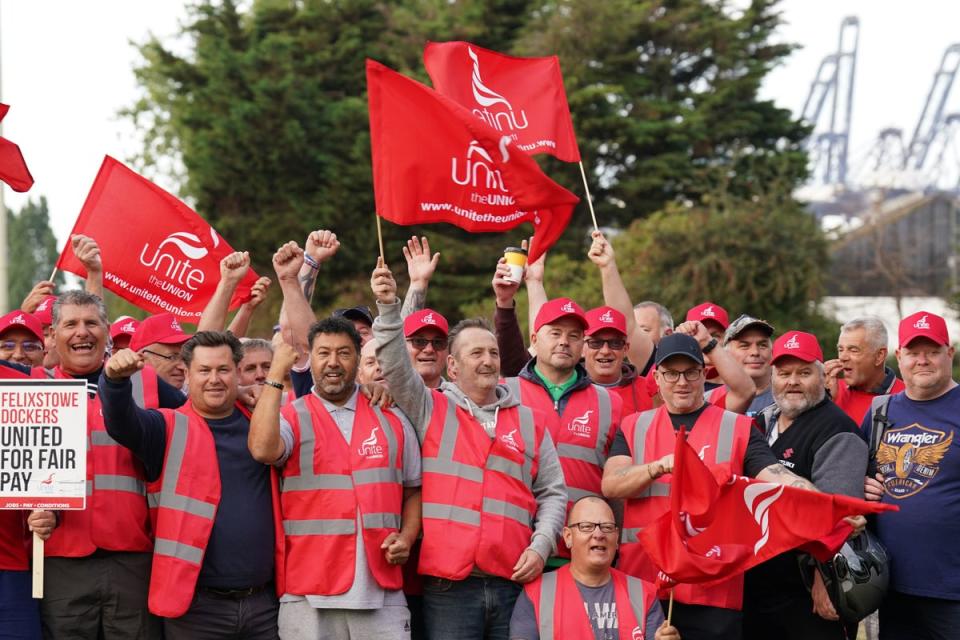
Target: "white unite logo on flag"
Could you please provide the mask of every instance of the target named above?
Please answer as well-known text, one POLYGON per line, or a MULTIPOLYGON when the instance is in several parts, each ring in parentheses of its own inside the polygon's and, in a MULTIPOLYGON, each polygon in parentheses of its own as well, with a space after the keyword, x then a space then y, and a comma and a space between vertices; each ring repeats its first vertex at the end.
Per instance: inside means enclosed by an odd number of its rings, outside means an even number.
MULTIPOLYGON (((451 179, 455 184, 479 191, 488 191, 484 194, 476 193, 471 194, 472 201, 479 204, 511 206, 515 204, 513 197, 509 195, 500 170, 494 168, 492 159, 489 153, 474 139, 469 145, 461 165, 457 157, 451 157, 451 179)), ((501 139, 501 151, 505 157, 505 161, 509 159, 509 155, 501 139)))
POLYGON ((746 506, 761 529, 761 536, 754 547, 755 556, 769 540, 769 510, 782 494, 784 490, 784 485, 772 483, 757 483, 749 486, 745 489, 743 495, 746 506))
MULTIPOLYGON (((498 131, 512 132, 525 129, 529 126, 526 114, 522 109, 517 113, 511 104, 504 96, 490 88, 485 84, 481 76, 479 59, 474 51, 468 47, 468 54, 472 61, 471 86, 474 98, 477 103, 483 109, 473 108, 472 113, 498 131), (503 105, 507 111, 492 111, 488 108, 496 105, 503 105)), ((509 136, 516 140, 517 136, 514 132, 509 136)))
MULTIPOLYGON (((144 243, 138 259, 142 265, 151 268, 157 273, 170 281, 171 286, 163 289, 185 300, 192 300, 192 294, 178 288, 182 287, 195 292, 204 283, 205 275, 203 271, 194 267, 191 261, 205 258, 209 251, 200 238, 194 234, 186 232, 174 232, 161 241, 153 251, 153 255, 149 257, 150 243, 144 243), (177 248, 182 257, 175 256, 170 249, 164 250, 167 244, 177 248)), ((211 233, 215 247, 219 240, 211 228, 211 233)))

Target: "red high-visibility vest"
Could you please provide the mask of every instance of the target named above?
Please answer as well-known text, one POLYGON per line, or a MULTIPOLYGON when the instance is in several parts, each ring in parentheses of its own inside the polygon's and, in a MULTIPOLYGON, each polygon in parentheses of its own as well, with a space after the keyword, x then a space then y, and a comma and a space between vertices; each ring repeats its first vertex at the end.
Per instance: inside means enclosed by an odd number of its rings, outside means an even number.
POLYGON ((624 417, 634 413, 648 410, 653 408, 653 400, 648 388, 648 383, 647 378, 639 375, 626 384, 612 387, 607 387, 610 391, 619 395, 622 401, 622 410, 621 412, 624 417))
MULTIPOLYGON (((538 410, 551 418, 547 424, 556 447, 568 494, 567 513, 575 502, 584 496, 600 496, 603 468, 618 425, 621 419, 622 402, 618 395, 610 392, 607 388, 592 384, 571 393, 562 414, 558 415, 552 398, 542 386, 523 378, 515 377, 504 380, 512 392, 525 405, 538 410)), ((561 557, 569 557, 569 551, 564 544, 559 543, 556 554, 561 557)))
MULTIPOLYGON (((753 419, 708 404, 687 436, 687 440, 719 480, 726 480, 731 473, 741 475, 753 419)), ((639 497, 626 500, 618 569, 652 583, 656 582, 657 568, 647 557, 638 541, 640 531, 661 515, 670 510, 670 473, 649 484, 639 497)), ((676 434, 665 406, 629 417, 620 425, 636 465, 655 461, 675 451, 676 434)), ((732 578, 707 585, 691 584, 677 584, 674 588, 674 597, 678 602, 740 610, 742 606, 743 578, 742 574, 732 578)))
POLYGON ((166 449, 161 477, 149 485, 150 513, 155 532, 155 541, 148 602, 149 610, 156 615, 167 617, 179 617, 187 611, 191 603, 221 496, 219 467, 214 438, 204 418, 196 413, 189 402, 177 410, 161 409, 166 425, 166 449))
POLYGON ((434 411, 422 444, 423 468, 422 506, 423 536, 419 567, 420 574, 455 580, 465 579, 475 567, 489 574, 510 579, 516 562, 530 543, 537 506, 532 487, 538 472, 539 454, 544 435, 544 418, 523 405, 499 410, 493 440, 473 416, 439 391, 433 390, 434 411))
MULTIPOLYGON (((594 634, 585 609, 585 603, 567 564, 554 571, 546 573, 523 588, 533 604, 538 627, 540 640, 553 640, 561 638, 592 638, 594 634)), ((612 568, 610 572, 614 587, 618 628, 618 639, 623 640, 641 640, 645 637, 646 613, 653 604, 656 593, 654 586, 612 568)))
POLYGON ((349 445, 317 395, 311 393, 284 407, 280 412, 293 428, 294 446, 282 470, 281 496, 283 535, 283 570, 286 593, 300 595, 335 595, 345 593, 354 584, 356 559, 357 511, 359 507, 367 563, 378 584, 385 589, 394 590, 402 588, 401 566, 388 564, 380 547, 386 537, 400 529, 403 498, 402 478, 404 437, 402 423, 393 412, 371 406, 363 394, 358 394, 351 440, 349 445))
MULTIPOLYGON (((62 511, 59 525, 45 544, 45 555, 55 557, 83 557, 94 553, 97 548, 112 551, 149 552, 152 548, 146 497, 146 483, 142 465, 129 450, 117 443, 105 430, 99 397, 91 397, 87 404, 87 476, 86 485, 87 505, 84 511, 62 511)), ((32 368, 31 377, 39 379, 59 378, 70 379, 74 377, 63 372, 59 366, 54 369, 32 368)))

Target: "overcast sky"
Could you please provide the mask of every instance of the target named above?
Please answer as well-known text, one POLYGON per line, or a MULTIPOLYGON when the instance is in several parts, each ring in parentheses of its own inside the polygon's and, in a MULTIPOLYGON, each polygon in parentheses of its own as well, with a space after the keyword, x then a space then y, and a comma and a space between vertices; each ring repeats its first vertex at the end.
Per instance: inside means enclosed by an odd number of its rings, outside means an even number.
MULTIPOLYGON (((54 230, 61 242, 69 232, 105 153, 124 161, 137 151, 131 126, 116 115, 118 110, 133 103, 138 93, 132 71, 137 55, 130 41, 142 42, 150 31, 164 39, 176 33, 178 21, 185 16, 184 3, 177 0, 0 0, 0 100, 12 106, 3 124, 3 135, 20 144, 36 181, 29 197, 47 196, 54 230)), ((861 27, 855 89, 851 152, 855 158, 865 152, 881 127, 898 126, 910 137, 945 48, 960 37, 960 3, 955 0, 915 0, 908 5, 900 0, 785 0, 781 6, 786 22, 778 38, 803 45, 765 82, 763 96, 799 113, 821 59, 836 49, 840 22, 845 15, 858 15, 861 27)), ((26 197, 3 187, 6 205, 19 209, 26 197)), ((949 103, 960 107, 960 86, 949 103)))

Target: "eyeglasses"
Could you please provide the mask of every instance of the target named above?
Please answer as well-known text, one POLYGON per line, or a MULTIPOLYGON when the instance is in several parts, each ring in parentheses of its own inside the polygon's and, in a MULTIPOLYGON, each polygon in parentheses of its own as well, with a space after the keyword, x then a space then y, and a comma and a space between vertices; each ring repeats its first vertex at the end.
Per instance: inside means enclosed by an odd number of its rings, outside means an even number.
POLYGON ((598 526, 601 532, 607 534, 614 533, 618 528, 616 524, 612 522, 579 522, 566 525, 570 528, 576 528, 583 533, 593 533, 598 526))
POLYGON ((144 348, 143 353, 149 354, 157 357, 169 362, 178 362, 182 360, 182 355, 178 353, 167 355, 161 354, 144 348))
POLYGON ((668 369, 657 369, 665 381, 670 383, 674 383, 678 381, 681 375, 689 382, 694 382, 700 379, 703 373, 703 369, 697 368, 689 369, 682 372, 668 369))
POLYGON ((43 347, 42 343, 35 341, 25 341, 21 343, 14 341, 8 341, 10 340, 0 342, 0 350, 9 351, 15 351, 18 345, 20 346, 24 353, 37 353, 42 351, 43 347))
POLYGON ((620 350, 624 348, 626 341, 620 338, 610 339, 588 338, 585 343, 590 349, 599 350, 603 348, 604 344, 607 344, 611 350, 620 350))
POLYGON ((432 345, 435 351, 445 350, 449 344, 446 338, 437 338, 429 339, 417 337, 412 338, 407 338, 406 341, 414 346, 416 349, 421 350, 426 348, 428 344, 432 345))

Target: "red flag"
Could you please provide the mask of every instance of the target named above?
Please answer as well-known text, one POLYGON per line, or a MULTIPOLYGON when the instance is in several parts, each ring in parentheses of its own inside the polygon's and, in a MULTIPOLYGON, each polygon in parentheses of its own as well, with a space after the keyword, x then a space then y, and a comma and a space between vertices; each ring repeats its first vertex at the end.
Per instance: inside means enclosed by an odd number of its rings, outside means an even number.
POLYGON ((524 58, 509 56, 460 41, 439 43, 428 43, 424 51, 424 63, 436 90, 468 109, 477 117, 501 133, 511 136, 517 147, 531 154, 548 153, 566 162, 578 162, 580 158, 557 56, 524 58))
POLYGON ((671 485, 671 509, 640 534, 640 541, 649 557, 662 573, 661 582, 698 583, 709 582, 734 576, 776 555, 811 542, 828 556, 835 553, 852 529, 842 521, 845 517, 898 509, 894 506, 837 495, 816 492, 734 476, 720 484, 686 440, 683 431, 678 436, 671 485))
MULTIPOLYGON (((71 233, 91 236, 100 246, 104 272, 103 283, 106 288, 141 308, 154 313, 169 312, 186 321, 197 322, 220 280, 219 261, 233 250, 206 221, 175 197, 107 155, 71 233)), ((74 255, 69 241, 56 264, 59 269, 85 277, 87 271, 74 255)), ((250 269, 231 300, 231 309, 250 298, 250 289, 258 276, 250 269)))
POLYGON ((567 225, 578 198, 543 174, 536 162, 526 154, 516 150, 510 137, 501 134, 452 101, 429 88, 374 61, 367 60, 367 74, 374 184, 377 214, 399 225, 447 222, 473 232, 505 232, 524 222, 533 222, 534 240, 529 259, 533 261, 558 239, 567 225))
MULTIPOLYGON (((16 192, 26 192, 33 186, 34 180, 28 169, 22 154, 18 145, 5 138, 0 137, 0 180, 7 183, 16 192)), ((5 104, 0 104, 0 120, 1 122, 9 110, 9 106, 5 104)))

